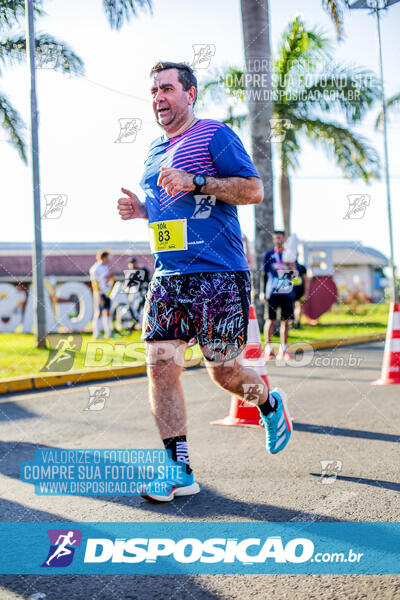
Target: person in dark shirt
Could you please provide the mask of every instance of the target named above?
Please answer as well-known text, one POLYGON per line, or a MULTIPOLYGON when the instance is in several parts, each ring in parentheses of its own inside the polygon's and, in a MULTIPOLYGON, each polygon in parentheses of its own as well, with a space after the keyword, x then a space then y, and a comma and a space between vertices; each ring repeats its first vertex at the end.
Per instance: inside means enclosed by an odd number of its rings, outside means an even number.
POLYGON ((128 269, 133 272, 129 274, 127 284, 127 288, 135 285, 140 284, 140 289, 143 287, 147 289, 148 284, 150 281, 150 274, 148 269, 144 266, 140 267, 137 266, 137 259, 133 256, 128 263, 128 269))
POLYGON ((306 274, 307 272, 305 266, 301 264, 296 260, 296 265, 297 275, 292 281, 294 289, 294 321, 293 326, 296 330, 301 328, 301 319, 302 307, 306 296, 308 291, 308 279, 306 274))
POLYGON ((282 256, 286 237, 284 231, 275 231, 273 235, 274 249, 265 252, 263 260, 261 290, 260 299, 264 302, 266 307, 265 314, 265 323, 264 332, 266 345, 265 348, 265 359, 268 360, 275 358, 271 344, 271 339, 273 334, 278 308, 281 312, 280 345, 280 349, 277 355, 277 360, 287 360, 292 358, 287 349, 287 344, 289 325, 289 321, 294 319, 294 287, 292 281, 292 277, 296 275, 296 263, 284 263, 282 256))
POLYGON ((146 296, 148 291, 150 279, 150 272, 145 266, 138 267, 136 258, 132 257, 128 264, 129 272, 126 283, 126 287, 132 310, 136 319, 140 322, 142 318, 142 312, 145 305, 146 296))

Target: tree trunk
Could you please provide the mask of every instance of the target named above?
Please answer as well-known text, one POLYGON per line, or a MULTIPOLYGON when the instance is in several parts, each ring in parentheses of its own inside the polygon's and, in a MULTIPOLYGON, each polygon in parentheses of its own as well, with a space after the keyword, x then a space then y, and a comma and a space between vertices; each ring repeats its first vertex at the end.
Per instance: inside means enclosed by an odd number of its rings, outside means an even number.
POLYGON ((280 184, 281 205, 284 223, 284 229, 287 236, 289 236, 291 232, 290 230, 291 212, 291 196, 290 181, 285 167, 282 167, 281 171, 280 184))
POLYGON ((270 121, 273 115, 273 101, 272 96, 270 42, 269 27, 269 9, 268 0, 241 0, 242 21, 245 53, 246 95, 248 106, 252 158, 263 183, 264 191, 264 201, 259 205, 255 206, 255 245, 256 271, 253 278, 253 302, 256 306, 256 310, 259 323, 263 323, 263 304, 258 300, 260 289, 260 271, 264 252, 272 246, 272 235, 274 227, 273 210, 273 189, 270 132, 270 121))

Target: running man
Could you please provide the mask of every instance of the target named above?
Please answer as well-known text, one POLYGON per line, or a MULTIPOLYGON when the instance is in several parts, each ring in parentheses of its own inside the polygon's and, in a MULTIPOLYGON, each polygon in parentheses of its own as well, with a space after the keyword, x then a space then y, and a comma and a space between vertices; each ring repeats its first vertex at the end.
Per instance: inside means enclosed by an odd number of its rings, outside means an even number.
POLYGON ((93 338, 98 340, 100 333, 101 319, 103 323, 104 333, 106 338, 111 337, 111 323, 110 314, 111 302, 110 295, 112 288, 112 276, 109 266, 110 252, 106 250, 102 250, 97 253, 96 257, 96 261, 89 270, 93 293, 94 314, 93 321, 93 338))
POLYGON ((186 433, 185 405, 181 381, 182 357, 189 340, 196 337, 202 350, 210 378, 228 392, 244 397, 243 384, 259 385, 257 399, 261 417, 265 425, 267 451, 273 454, 281 451, 289 441, 292 428, 284 391, 276 389, 269 393, 260 376, 251 369, 243 367, 237 359, 246 345, 251 285, 248 265, 244 251, 237 210, 238 205, 260 204, 263 198, 263 187, 256 169, 237 135, 226 125, 212 119, 197 119, 193 112, 197 94, 197 82, 192 68, 182 63, 157 63, 151 71, 152 106, 157 122, 165 134, 151 143, 141 184, 146 196, 144 205, 129 189, 121 188, 126 196, 117 201, 121 219, 148 218, 151 246, 155 261, 155 271, 147 295, 142 339, 146 342, 150 403, 165 448, 170 451, 172 460, 185 464, 185 478, 184 482, 169 481, 167 496, 145 496, 152 501, 170 501, 176 496, 196 494, 199 490, 190 467, 186 433), (208 215, 197 210, 206 195, 208 215))
POLYGON ((293 357, 287 352, 287 343, 289 327, 289 321, 294 319, 294 292, 293 288, 292 277, 296 272, 296 263, 291 263, 287 264, 283 262, 282 255, 284 248, 285 236, 285 232, 281 231, 275 231, 273 235, 273 240, 274 248, 266 252, 263 259, 260 300, 266 303, 264 335, 266 340, 265 353, 265 358, 267 361, 275 358, 271 344, 271 340, 274 330, 278 308, 281 312, 280 317, 281 322, 280 333, 280 348, 276 358, 278 360, 287 360, 293 357))
POLYGON ((55 362, 57 365, 61 362, 65 360, 70 360, 71 356, 70 352, 76 350, 74 342, 74 337, 75 336, 71 335, 66 338, 61 338, 58 342, 55 349, 58 351, 49 362, 46 367, 46 370, 50 370, 50 368, 55 362))
POLYGON ((68 534, 64 535, 61 534, 58 538, 56 542, 57 548, 53 554, 46 562, 47 565, 50 566, 50 562, 55 558, 60 558, 66 555, 71 554, 71 550, 66 546, 75 544, 77 540, 72 539, 74 534, 73 535, 73 531, 69 531, 68 534))

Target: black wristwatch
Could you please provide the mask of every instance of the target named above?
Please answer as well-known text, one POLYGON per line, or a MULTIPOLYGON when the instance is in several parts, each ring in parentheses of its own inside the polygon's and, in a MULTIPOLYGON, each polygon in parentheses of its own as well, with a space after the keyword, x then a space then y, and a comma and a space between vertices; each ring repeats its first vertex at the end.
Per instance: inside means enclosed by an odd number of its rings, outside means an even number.
POLYGON ((194 194, 201 194, 201 189, 206 183, 206 178, 204 175, 200 174, 196 174, 193 178, 193 182, 195 186, 194 194))

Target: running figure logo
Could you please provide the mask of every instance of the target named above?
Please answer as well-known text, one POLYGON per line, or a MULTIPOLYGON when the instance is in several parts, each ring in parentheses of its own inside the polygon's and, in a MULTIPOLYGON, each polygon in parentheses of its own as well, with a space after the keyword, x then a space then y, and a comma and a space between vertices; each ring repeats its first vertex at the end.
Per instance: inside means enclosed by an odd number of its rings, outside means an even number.
POLYGON ((333 483, 336 479, 338 474, 342 469, 342 461, 338 460, 320 460, 321 468, 321 478, 318 483, 323 484, 329 484, 333 483))
POLYGON ((117 138, 114 143, 132 143, 136 140, 137 132, 141 129, 142 125, 142 120, 138 118, 122 118, 118 119, 120 130, 117 138))
POLYGON ((41 219, 56 219, 60 218, 65 207, 67 203, 67 196, 64 194, 45 194, 46 207, 45 208, 41 219))
POLYGON ((267 141, 273 142, 282 143, 286 136, 288 130, 292 127, 290 119, 273 118, 269 120, 270 126, 270 133, 267 141))
POLYGON ((298 271, 289 269, 276 269, 278 274, 278 280, 275 285, 274 289, 274 293, 288 294, 292 292, 293 288, 293 284, 292 279, 298 277, 298 271))
POLYGON ((47 337, 48 345, 50 346, 49 355, 46 363, 41 370, 41 372, 50 372, 48 371, 64 372, 68 371, 72 368, 75 357, 75 353, 80 350, 82 343, 82 339, 80 335, 56 335, 47 337))
POLYGON ((259 399, 263 392, 263 386, 260 384, 243 384, 244 401, 250 403, 258 405, 259 399))
POLYGON ((105 386, 88 386, 89 398, 87 406, 85 410, 96 411, 103 410, 107 399, 110 397, 110 388, 105 386))
POLYGON ((122 289, 122 293, 134 293, 138 292, 145 278, 145 273, 144 269, 137 269, 133 270, 124 270, 124 281, 122 289))
POLYGON ((347 212, 343 218, 344 219, 362 219, 365 215, 366 209, 370 204, 370 196, 367 194, 350 194, 346 197, 348 198, 349 206, 347 212))
POLYGON ((47 532, 50 542, 50 547, 47 558, 41 566, 44 567, 64 567, 69 566, 72 562, 76 547, 81 546, 82 534, 80 530, 67 530, 56 529, 52 530, 48 530, 47 532))
POLYGON ((194 197, 196 202, 196 206, 194 212, 190 218, 193 219, 204 219, 209 217, 211 213, 212 208, 216 203, 216 197, 211 195, 195 195, 194 197))
POLYGON ((207 68, 209 67, 212 58, 215 54, 216 50, 216 46, 213 44, 193 44, 194 58, 191 66, 196 69, 207 68))
POLYGON ((55 46, 49 46, 41 48, 36 50, 36 68, 41 69, 55 69, 59 64, 59 60, 62 54, 62 46, 57 45, 55 46))

